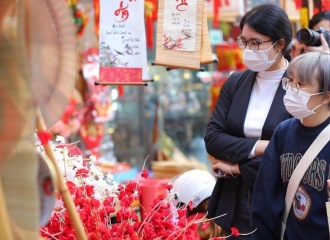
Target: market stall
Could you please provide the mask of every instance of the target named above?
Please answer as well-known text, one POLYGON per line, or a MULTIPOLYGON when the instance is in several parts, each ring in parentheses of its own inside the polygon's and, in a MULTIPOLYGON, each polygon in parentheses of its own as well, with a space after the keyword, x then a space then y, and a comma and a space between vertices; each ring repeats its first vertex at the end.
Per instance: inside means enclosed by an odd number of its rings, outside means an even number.
POLYGON ((294 31, 305 26, 310 16, 320 11, 330 9, 329 1, 249 1, 197 0, 191 1, 141 0, 77 0, 59 1, 5 0, 0 3, 0 47, 5 54, 0 62, 1 76, 1 115, 0 152, 2 156, 0 163, 0 239, 36 239, 40 237, 47 239, 154 239, 158 238, 181 239, 201 223, 207 225, 206 217, 198 222, 187 223, 184 215, 190 206, 182 207, 182 214, 175 220, 166 195, 172 190, 168 181, 173 177, 193 169, 211 170, 203 139, 206 126, 222 86, 232 71, 245 69, 242 59, 242 53, 234 40, 240 33, 238 23, 245 12, 256 6, 267 2, 282 6, 289 15, 294 31), (20 204, 19 199, 25 199, 24 205, 20 204), (39 186, 34 186, 38 178, 39 186))

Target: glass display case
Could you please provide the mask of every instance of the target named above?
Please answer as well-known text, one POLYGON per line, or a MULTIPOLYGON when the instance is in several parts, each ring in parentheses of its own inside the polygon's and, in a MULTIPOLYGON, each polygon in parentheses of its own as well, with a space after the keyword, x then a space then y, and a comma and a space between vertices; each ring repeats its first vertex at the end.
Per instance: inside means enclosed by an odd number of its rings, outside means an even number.
MULTIPOLYGON (((149 155, 149 162, 157 158, 156 151, 160 149, 163 153, 163 158, 170 158, 174 148, 178 149, 187 157, 196 155, 197 149, 197 139, 203 138, 206 124, 209 119, 209 83, 202 82, 196 75, 196 71, 178 70, 166 71, 164 67, 154 67, 158 69, 150 69, 150 73, 156 81, 145 87, 125 87, 125 94, 117 100, 118 106, 117 113, 115 119, 110 123, 115 130, 112 136, 114 143, 114 150, 118 161, 126 161, 135 166, 142 166, 144 159, 149 155), (191 144, 195 144, 194 148, 191 144)), ((206 158, 206 154, 202 157, 206 158)))

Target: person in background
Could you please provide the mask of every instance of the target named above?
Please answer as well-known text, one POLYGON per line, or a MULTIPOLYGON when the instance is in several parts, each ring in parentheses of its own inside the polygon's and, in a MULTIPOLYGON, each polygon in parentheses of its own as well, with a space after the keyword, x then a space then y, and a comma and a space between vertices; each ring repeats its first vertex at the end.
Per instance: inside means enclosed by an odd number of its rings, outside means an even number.
MULTIPOLYGON (((291 58, 293 58, 301 54, 306 52, 315 51, 320 52, 329 51, 329 46, 323 34, 322 33, 320 37, 321 41, 321 45, 319 46, 306 46, 305 44, 301 43, 296 39, 294 39, 291 45, 291 58)), ((309 29, 312 29, 316 31, 320 29, 320 27, 321 27, 330 34, 330 11, 323 11, 313 16, 309 22, 309 29)))
MULTIPOLYGON (((288 76, 283 78, 283 86, 286 91, 284 102, 286 109, 294 117, 283 122, 276 128, 273 136, 264 154, 257 177, 254 189, 251 215, 252 225, 258 230, 252 235, 252 239, 269 240, 280 239, 282 215, 284 211, 286 190, 291 176, 298 163, 308 148, 323 129, 330 124, 330 53, 310 52, 298 56, 291 61, 287 70, 288 76)), ((301 239, 308 239, 329 240, 328 223, 325 202, 329 199, 327 181, 330 177, 329 171, 330 163, 330 143, 327 143, 323 149, 318 154, 310 165, 303 177, 296 192, 287 220, 286 229, 284 239, 292 240, 301 239)))
MULTIPOLYGON (((197 222, 205 218, 208 201, 214 187, 215 183, 215 178, 208 171, 196 169, 188 171, 175 177, 170 180, 169 184, 174 187, 171 189, 168 197, 171 204, 176 208, 187 207, 187 222, 190 223, 195 221, 197 222), (192 204, 192 209, 188 208, 190 201, 192 204)), ((202 223, 196 225, 197 227, 193 233, 185 238, 191 240, 200 240, 198 239, 207 240, 219 236, 221 232, 221 228, 213 222, 213 220, 209 220, 208 228, 204 228, 202 223)))
MULTIPOLYGON (((236 227, 240 233, 251 232, 250 225, 250 207, 252 192, 260 161, 276 126, 291 115, 284 109, 283 98, 285 92, 281 86, 281 79, 285 74, 288 63, 285 57, 292 39, 292 29, 288 16, 282 8, 271 4, 264 4, 256 7, 245 14, 240 23, 241 34, 237 39, 237 44, 243 51, 243 58, 248 70, 232 73, 221 89, 220 94, 210 120, 206 127, 205 144, 208 153, 213 157, 212 168, 218 178, 208 204, 208 218, 227 214, 223 217, 214 220, 223 230, 225 236, 230 235, 230 227, 236 227)), ((241 235, 234 239, 249 239, 250 236, 241 235)))

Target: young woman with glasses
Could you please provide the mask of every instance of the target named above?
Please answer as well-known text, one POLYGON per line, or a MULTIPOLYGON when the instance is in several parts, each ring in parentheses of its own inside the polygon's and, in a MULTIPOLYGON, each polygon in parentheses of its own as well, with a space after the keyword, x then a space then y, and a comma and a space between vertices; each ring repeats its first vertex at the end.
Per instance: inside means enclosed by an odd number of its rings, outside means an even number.
MULTIPOLYGON (((310 52, 298 56, 291 61, 287 70, 288 77, 283 79, 283 87, 286 91, 284 98, 284 104, 288 112, 294 117, 283 122, 276 128, 272 138, 263 156, 255 184, 252 205, 251 225, 258 229, 253 235, 253 239, 267 240, 280 239, 282 218, 285 206, 285 196, 289 181, 295 168, 308 148, 323 129, 330 124, 330 53, 310 52)), ((304 239, 311 239, 326 240, 330 239, 329 234, 328 222, 325 202, 329 201, 329 193, 327 181, 330 177, 330 143, 328 142, 313 160, 304 174, 295 194, 286 223, 286 230, 284 238, 289 240, 304 239)))
MULTIPOLYGON (((236 227, 243 234, 255 230, 250 228, 250 206, 253 187, 261 158, 277 124, 290 117, 283 104, 283 97, 285 93, 282 87, 281 80, 285 73, 288 63, 285 58, 292 35, 291 25, 287 15, 283 9, 275 5, 265 4, 251 9, 242 19, 240 23, 241 33, 236 42, 243 52, 243 58, 248 70, 232 73, 222 88, 215 108, 206 129, 205 144, 208 152, 213 158, 211 167, 218 178, 208 205, 208 218, 227 214, 223 217, 214 220, 224 231, 224 235, 230 234, 231 227, 236 227)), ((241 235, 234 239, 249 239, 250 236, 241 235)))

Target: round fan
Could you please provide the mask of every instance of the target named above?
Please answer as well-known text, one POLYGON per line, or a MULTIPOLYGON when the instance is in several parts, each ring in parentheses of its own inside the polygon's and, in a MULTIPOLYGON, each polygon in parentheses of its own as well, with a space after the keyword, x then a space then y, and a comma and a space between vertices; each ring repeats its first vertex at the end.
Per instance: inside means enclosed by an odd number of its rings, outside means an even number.
MULTIPOLYGON (((41 110, 46 123, 50 126, 61 117, 73 89, 77 71, 76 66, 76 43, 73 19, 65 0, 0 0, 0 47, 1 51, 0 64, 1 75, 0 80, 0 130, 0 156, 0 173, 1 177, 0 188, 0 208, 5 206, 8 214, 1 210, 0 221, 7 224, 0 224, 0 239, 38 239, 38 218, 41 225, 46 222, 55 199, 52 191, 44 191, 47 195, 41 196, 44 200, 38 200, 37 171, 39 162, 35 158, 35 147, 31 141, 35 130, 35 111, 31 103, 33 99, 36 107, 41 110), (39 203, 43 201, 44 205, 39 209, 39 203), (13 233, 15 237, 10 237, 13 233)), ((42 181, 45 190, 52 186, 52 181, 42 181)), ((48 173, 41 169, 42 173, 48 173)))
POLYGON ((51 127, 54 123, 60 119, 62 115, 74 88, 77 71, 76 38, 74 21, 68 5, 62 0, 26 0, 27 14, 27 34, 28 60, 30 65, 31 77, 30 85, 34 98, 36 104, 41 111, 43 117, 47 127, 51 127))

